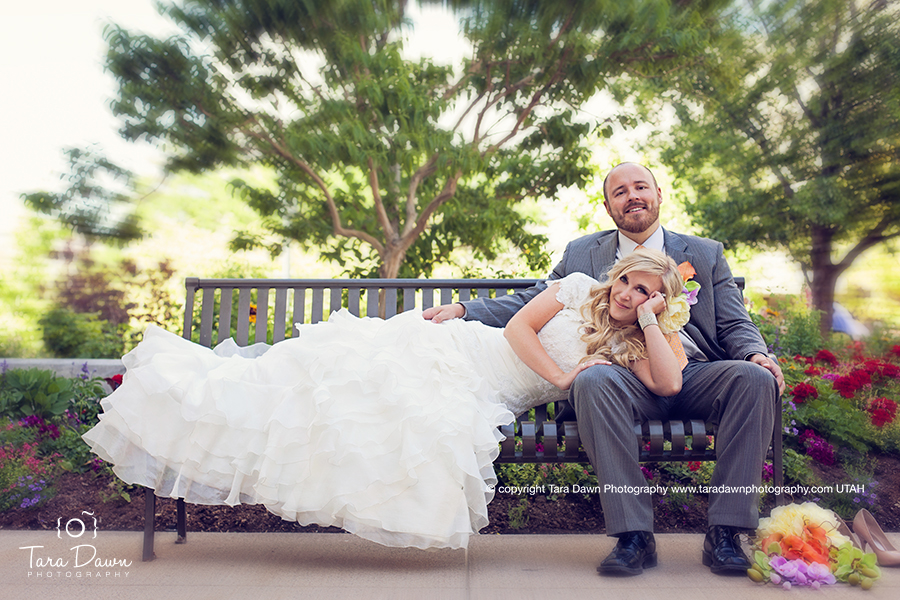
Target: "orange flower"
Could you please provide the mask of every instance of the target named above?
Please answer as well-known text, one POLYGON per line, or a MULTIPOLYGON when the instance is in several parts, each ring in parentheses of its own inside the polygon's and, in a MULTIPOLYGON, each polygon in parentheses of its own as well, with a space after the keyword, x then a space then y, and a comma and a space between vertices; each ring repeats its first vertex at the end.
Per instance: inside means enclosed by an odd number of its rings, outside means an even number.
POLYGON ((696 275, 696 271, 688 261, 685 261, 678 265, 678 270, 682 277, 685 283, 696 275))
POLYGON ((808 563, 814 562, 827 565, 829 561, 829 546, 825 530, 817 525, 809 525, 804 528, 802 535, 774 533, 764 538, 760 544, 761 548, 768 553, 771 544, 776 543, 780 548, 779 554, 788 560, 801 559, 808 563))

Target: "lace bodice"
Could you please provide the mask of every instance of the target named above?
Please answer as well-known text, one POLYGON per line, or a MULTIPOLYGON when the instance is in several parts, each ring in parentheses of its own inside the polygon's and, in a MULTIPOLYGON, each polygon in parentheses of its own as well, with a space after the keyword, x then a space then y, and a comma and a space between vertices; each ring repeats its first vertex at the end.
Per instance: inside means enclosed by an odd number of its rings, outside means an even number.
MULTIPOLYGON (((475 365, 484 370, 483 374, 498 391, 502 402, 516 415, 520 414, 535 406, 568 398, 568 392, 559 389, 539 376, 518 359, 512 351, 499 329, 476 325, 462 330, 467 334, 472 334, 472 338, 461 345, 473 353, 472 359, 475 365)), ((573 369, 586 354, 586 344, 581 338, 584 320, 580 313, 581 306, 588 300, 591 288, 598 282, 585 274, 576 272, 554 282, 559 284, 557 299, 564 305, 563 309, 547 322, 538 334, 539 339, 551 358, 565 371, 573 369)))

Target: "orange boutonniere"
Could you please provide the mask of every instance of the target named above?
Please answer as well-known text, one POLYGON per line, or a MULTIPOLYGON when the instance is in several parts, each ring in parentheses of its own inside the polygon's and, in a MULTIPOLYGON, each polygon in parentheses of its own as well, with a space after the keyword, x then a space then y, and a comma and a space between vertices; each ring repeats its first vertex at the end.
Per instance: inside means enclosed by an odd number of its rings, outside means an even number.
POLYGON ((682 277, 685 282, 691 279, 696 275, 696 271, 688 261, 685 261, 678 265, 678 270, 682 277))
POLYGON ((689 305, 694 305, 697 301, 697 295, 700 289, 700 284, 691 279, 697 274, 696 271, 688 261, 685 261, 678 265, 678 270, 684 282, 684 286, 683 293, 689 305))

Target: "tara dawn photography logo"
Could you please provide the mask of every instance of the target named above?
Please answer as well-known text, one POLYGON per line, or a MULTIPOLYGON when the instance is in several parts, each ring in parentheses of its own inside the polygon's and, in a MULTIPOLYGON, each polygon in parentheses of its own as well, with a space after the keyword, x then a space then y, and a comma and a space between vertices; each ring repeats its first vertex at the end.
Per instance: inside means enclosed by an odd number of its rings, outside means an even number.
POLYGON ((57 538, 75 543, 64 553, 58 549, 50 550, 41 545, 19 547, 24 553, 27 564, 27 578, 37 580, 127 578, 129 573, 126 569, 132 565, 132 560, 103 556, 94 544, 98 534, 98 521, 93 512, 83 511, 80 516, 68 518, 60 517, 57 521, 57 538))

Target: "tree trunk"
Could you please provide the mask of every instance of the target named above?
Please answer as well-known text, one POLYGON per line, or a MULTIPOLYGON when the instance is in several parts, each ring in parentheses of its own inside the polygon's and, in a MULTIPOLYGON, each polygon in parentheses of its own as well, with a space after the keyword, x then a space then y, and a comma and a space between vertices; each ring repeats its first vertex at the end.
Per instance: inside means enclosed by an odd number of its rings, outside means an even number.
MULTIPOLYGON (((398 276, 400 267, 405 256, 405 249, 401 250, 399 246, 392 243, 388 243, 382 256, 382 264, 379 270, 379 277, 386 279, 394 279, 398 276)), ((379 318, 385 318, 386 314, 385 306, 386 296, 383 289, 379 294, 379 318)))
POLYGON ((386 245, 384 254, 382 257, 382 264, 378 271, 381 278, 392 279, 397 278, 404 258, 406 249, 402 249, 396 244, 390 243, 386 245))
POLYGON ((812 234, 811 262, 812 278, 810 286, 813 308, 821 311, 820 330, 823 335, 827 335, 832 329, 833 307, 836 283, 838 277, 842 271, 840 267, 832 263, 832 242, 833 234, 830 229, 814 226, 812 234))

